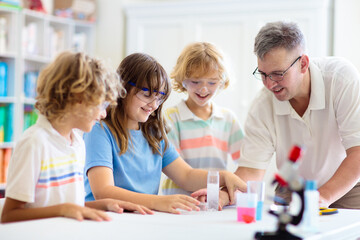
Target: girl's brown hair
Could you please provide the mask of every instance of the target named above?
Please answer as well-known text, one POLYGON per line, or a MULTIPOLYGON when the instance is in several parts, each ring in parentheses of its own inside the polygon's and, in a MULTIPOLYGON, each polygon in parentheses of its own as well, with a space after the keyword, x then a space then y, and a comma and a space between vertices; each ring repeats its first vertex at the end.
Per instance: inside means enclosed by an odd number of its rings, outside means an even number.
MULTIPOLYGON (((171 85, 167 74, 163 67, 152 57, 143 53, 134 53, 123 59, 116 72, 120 75, 127 93, 129 94, 124 98, 118 98, 116 107, 112 107, 108 109, 107 116, 103 121, 106 123, 115 138, 120 150, 120 155, 126 152, 128 148, 130 138, 129 131, 127 127, 128 120, 128 116, 126 112, 126 104, 128 104, 130 98, 134 96, 140 89, 144 87, 148 88, 151 94, 155 93, 160 90, 166 94, 164 97, 165 101, 169 97, 171 90, 171 85), (129 82, 133 84, 132 86, 129 82)), ((160 143, 163 139, 165 142, 165 150, 168 145, 168 140, 166 136, 166 125, 162 113, 162 104, 158 106, 158 107, 145 123, 140 123, 140 128, 152 149, 153 153, 160 153, 161 148, 160 143)))

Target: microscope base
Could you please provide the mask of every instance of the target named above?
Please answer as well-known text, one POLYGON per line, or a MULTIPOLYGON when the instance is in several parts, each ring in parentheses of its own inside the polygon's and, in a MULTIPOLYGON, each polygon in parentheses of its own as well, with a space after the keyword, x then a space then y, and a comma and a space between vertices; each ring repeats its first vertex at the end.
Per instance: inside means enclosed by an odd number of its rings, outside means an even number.
POLYGON ((278 239, 285 240, 300 240, 303 238, 298 237, 287 231, 278 231, 274 232, 256 232, 255 236, 253 237, 257 240, 280 240, 278 239))

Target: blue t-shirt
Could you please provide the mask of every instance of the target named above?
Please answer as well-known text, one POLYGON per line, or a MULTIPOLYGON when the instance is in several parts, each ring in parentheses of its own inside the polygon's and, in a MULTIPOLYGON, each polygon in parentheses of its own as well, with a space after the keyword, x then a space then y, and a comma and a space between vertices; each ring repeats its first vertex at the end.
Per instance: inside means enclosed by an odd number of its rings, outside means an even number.
POLYGON ((130 135, 129 146, 127 152, 119 156, 119 148, 113 135, 110 131, 107 125, 103 123, 104 128, 101 127, 100 123, 96 123, 91 132, 83 134, 86 147, 86 159, 84 175, 85 189, 86 194, 85 201, 92 201, 94 199, 87 176, 87 171, 91 168, 97 166, 103 166, 111 168, 113 171, 115 186, 139 193, 152 194, 157 194, 159 187, 162 169, 179 157, 179 155, 172 144, 170 142, 165 152, 164 151, 165 142, 161 140, 161 150, 162 156, 158 154, 154 154, 151 148, 141 130, 130 130, 130 135))

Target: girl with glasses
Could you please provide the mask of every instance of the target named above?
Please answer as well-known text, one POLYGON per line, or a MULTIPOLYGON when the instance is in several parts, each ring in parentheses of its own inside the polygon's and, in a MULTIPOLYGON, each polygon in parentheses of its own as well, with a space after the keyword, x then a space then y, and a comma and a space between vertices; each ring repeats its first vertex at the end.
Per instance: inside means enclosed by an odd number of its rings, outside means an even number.
MULTIPOLYGON (((123 81, 127 94, 126 98, 117 98, 117 106, 107 108, 107 117, 99 124, 95 125, 92 131, 83 136, 86 144, 87 156, 85 169, 86 175, 85 183, 86 193, 86 200, 100 199, 109 197, 141 204, 151 209, 171 213, 180 213, 177 209, 190 210, 199 210, 197 200, 189 196, 183 195, 157 196, 160 183, 161 171, 180 186, 189 191, 194 191, 206 186, 207 178, 207 171, 191 168, 179 155, 172 144, 167 139, 167 132, 162 114, 162 107, 164 102, 170 94, 171 88, 169 79, 164 69, 155 59, 148 55, 140 53, 128 55, 121 63, 117 71, 123 81)), ((220 171, 220 184, 225 185, 229 188, 232 196, 236 188, 246 192, 246 184, 232 173, 225 171, 220 171)))
MULTIPOLYGON (((171 131, 169 134, 169 138, 185 161, 194 168, 224 170, 227 166, 227 160, 230 156, 233 161, 237 161, 240 156, 240 141, 243 137, 243 133, 239 123, 234 114, 229 110, 216 105, 212 100, 215 96, 229 85, 229 79, 228 74, 224 65, 224 60, 222 54, 213 44, 205 42, 198 42, 187 45, 178 58, 177 63, 171 75, 174 90, 187 94, 187 99, 182 101, 177 105, 166 110, 166 115, 171 126, 171 131)), ((173 194, 177 193, 190 194, 190 192, 186 191, 169 179, 166 179, 162 187, 163 194, 173 194)), ((226 204, 223 201, 221 205, 226 204)))

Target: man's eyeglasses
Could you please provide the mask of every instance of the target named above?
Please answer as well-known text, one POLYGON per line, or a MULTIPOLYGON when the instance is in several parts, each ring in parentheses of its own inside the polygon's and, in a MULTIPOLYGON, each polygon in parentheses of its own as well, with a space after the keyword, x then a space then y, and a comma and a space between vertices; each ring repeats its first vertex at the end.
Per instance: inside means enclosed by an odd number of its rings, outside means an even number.
MULTIPOLYGON (((159 105, 160 105, 165 101, 166 93, 161 91, 153 90, 154 93, 151 93, 149 89, 144 87, 140 88, 141 87, 137 87, 140 91, 136 93, 136 96, 142 101, 148 104, 156 100, 156 104, 159 105)), ((128 82, 130 85, 136 87, 136 85, 136 84, 132 82, 128 82)))
POLYGON ((282 81, 284 78, 284 76, 287 72, 302 56, 297 57, 295 60, 286 70, 281 73, 274 73, 268 74, 261 72, 258 71, 258 67, 254 70, 253 74, 255 78, 260 79, 258 80, 266 81, 266 77, 267 77, 271 80, 277 82, 282 81))

